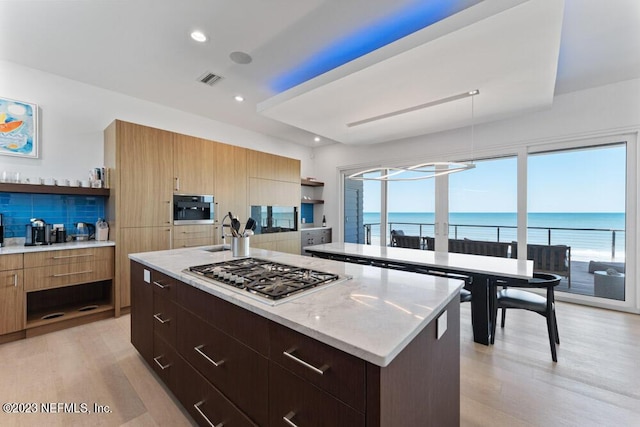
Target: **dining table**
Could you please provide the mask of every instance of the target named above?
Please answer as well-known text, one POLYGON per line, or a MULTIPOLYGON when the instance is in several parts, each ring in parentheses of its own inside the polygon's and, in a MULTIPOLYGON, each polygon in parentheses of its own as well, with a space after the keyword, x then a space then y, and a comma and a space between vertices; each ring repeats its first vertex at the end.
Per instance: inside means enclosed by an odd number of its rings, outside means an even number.
POLYGON ((533 261, 508 258, 393 247, 350 243, 337 242, 304 247, 302 251, 312 256, 333 260, 407 271, 423 274, 452 274, 468 278, 464 285, 472 291, 471 312, 474 342, 489 346, 491 335, 491 292, 495 293, 496 286, 507 283, 514 285, 528 282, 533 276, 533 261))

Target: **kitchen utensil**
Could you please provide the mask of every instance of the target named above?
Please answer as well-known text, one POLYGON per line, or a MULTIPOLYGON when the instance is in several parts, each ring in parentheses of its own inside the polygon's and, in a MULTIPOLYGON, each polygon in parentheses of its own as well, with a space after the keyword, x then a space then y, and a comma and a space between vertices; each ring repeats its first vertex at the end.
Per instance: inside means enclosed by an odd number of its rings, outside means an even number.
POLYGON ((231 227, 233 231, 235 236, 238 237, 240 236, 240 230, 241 224, 237 217, 236 217, 231 220, 231 227))
POLYGON ((243 234, 247 231, 251 231, 255 230, 256 226, 256 221, 252 218, 250 217, 245 225, 243 232, 243 234))

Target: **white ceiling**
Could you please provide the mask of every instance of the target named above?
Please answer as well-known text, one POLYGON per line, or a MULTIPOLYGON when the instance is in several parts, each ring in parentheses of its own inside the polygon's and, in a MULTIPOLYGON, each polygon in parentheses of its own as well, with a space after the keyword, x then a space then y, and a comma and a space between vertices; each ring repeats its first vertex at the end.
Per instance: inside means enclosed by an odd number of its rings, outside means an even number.
MULTIPOLYGON (((418 0, 184 0, 179 2, 166 0, 0 0, 0 59, 41 70, 309 146, 342 140, 348 143, 382 142, 408 135, 380 128, 372 133, 370 125, 358 126, 364 130, 361 137, 330 132, 331 119, 324 120, 326 104, 305 104, 309 115, 317 114, 312 126, 295 118, 301 109, 294 109, 276 120, 257 112, 258 103, 264 108, 275 105, 279 95, 270 87, 274 79, 338 39, 418 0), (206 70, 225 77, 211 88, 196 81, 206 70), (233 51, 244 51, 254 58, 249 65, 237 65, 228 58, 233 51), (210 38, 204 45, 193 42, 188 35, 195 28, 203 30, 210 38), (312 138, 320 132, 324 139, 316 144, 312 138), (233 101, 236 94, 244 95, 244 103, 233 101)), ((423 59, 428 54, 431 62, 444 66, 428 68, 430 86, 437 89, 428 96, 416 90, 392 98, 369 91, 365 107, 359 112, 350 107, 348 122, 476 89, 477 122, 512 116, 531 109, 549 107, 553 95, 640 77, 640 2, 636 0, 565 0, 558 55, 557 18, 553 5, 563 3, 557 0, 484 0, 475 9, 515 5, 510 9, 470 25, 452 25, 451 35, 413 46, 423 59), (508 83, 523 81, 526 97, 504 91, 508 83), (460 68, 460 51, 472 55, 474 65, 460 68), (537 61, 534 73, 526 64, 532 57, 537 61), (529 16, 516 14, 518 8, 529 8, 529 16), (552 6, 546 11, 536 4, 552 6)), ((470 124, 468 100, 460 106, 449 105, 431 125, 417 131, 424 133, 470 124)), ((364 73, 388 72, 402 81, 402 69, 384 57, 387 47, 372 55, 376 63, 364 58, 352 62, 351 67, 371 61, 364 73)), ((330 83, 328 72, 322 78, 327 90, 351 91, 364 83, 354 76, 330 83)), ((411 56, 396 51, 398 58, 411 64, 411 56)), ((398 45, 419 39, 422 30, 398 45)), ((389 78, 377 85, 390 85, 389 78)))

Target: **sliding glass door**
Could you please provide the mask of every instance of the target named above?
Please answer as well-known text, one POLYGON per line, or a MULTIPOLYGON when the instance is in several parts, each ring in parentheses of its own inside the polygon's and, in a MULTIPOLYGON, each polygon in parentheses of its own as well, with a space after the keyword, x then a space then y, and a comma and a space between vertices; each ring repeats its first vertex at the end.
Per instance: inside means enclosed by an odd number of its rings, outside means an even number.
POLYGON ((537 153, 528 155, 528 252, 537 258, 535 268, 550 271, 561 276, 562 280, 558 290, 568 292, 623 301, 625 297, 626 237, 626 143, 537 153))

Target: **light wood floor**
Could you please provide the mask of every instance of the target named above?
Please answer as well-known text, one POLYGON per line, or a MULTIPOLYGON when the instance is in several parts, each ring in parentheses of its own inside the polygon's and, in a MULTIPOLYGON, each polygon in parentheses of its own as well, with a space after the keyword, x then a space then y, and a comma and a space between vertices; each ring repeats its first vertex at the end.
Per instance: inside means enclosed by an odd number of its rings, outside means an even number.
MULTIPOLYGON (((461 425, 467 426, 640 426, 640 316, 562 303, 558 303, 558 318, 561 343, 558 352, 558 364, 551 361, 544 318, 529 312, 510 311, 507 317, 507 328, 498 331, 495 346, 488 347, 472 343, 469 304, 463 304, 461 311, 461 425)), ((129 342, 129 316, 123 316, 37 337, 0 345, 0 402, 44 402, 80 403, 108 405, 112 412, 107 414, 0 414, 0 426, 188 426, 193 423, 139 357, 129 342)))

